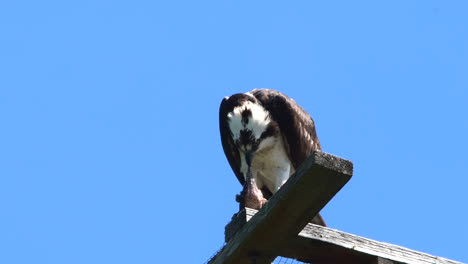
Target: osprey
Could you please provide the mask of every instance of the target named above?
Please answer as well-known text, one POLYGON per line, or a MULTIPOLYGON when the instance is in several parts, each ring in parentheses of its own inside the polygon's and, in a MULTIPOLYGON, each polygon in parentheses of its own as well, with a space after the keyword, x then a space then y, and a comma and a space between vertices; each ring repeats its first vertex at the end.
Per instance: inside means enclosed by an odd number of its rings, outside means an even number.
MULTIPOLYGON (((239 196, 241 207, 245 206, 255 209, 260 209, 265 202, 282 186, 308 156, 315 150, 322 150, 316 132, 314 122, 310 115, 293 100, 281 92, 268 89, 255 89, 250 92, 235 94, 222 100, 219 115, 219 122, 222 145, 230 165, 240 183, 245 187, 239 196)), ((319 213, 311 222, 325 226, 325 223, 319 213)))

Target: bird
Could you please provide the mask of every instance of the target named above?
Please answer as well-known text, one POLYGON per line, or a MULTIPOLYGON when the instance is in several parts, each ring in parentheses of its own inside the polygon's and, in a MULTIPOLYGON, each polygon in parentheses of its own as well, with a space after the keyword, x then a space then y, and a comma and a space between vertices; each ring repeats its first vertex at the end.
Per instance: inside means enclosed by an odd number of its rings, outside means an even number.
MULTIPOLYGON (((222 146, 226 157, 235 175, 243 188, 242 192, 237 196, 241 209, 243 206, 259 210, 265 204, 272 195, 278 191, 281 187, 313 151, 322 151, 313 119, 304 109, 288 96, 278 91, 270 89, 255 89, 245 93, 239 93, 223 98, 219 110, 219 127, 222 146)), ((311 222, 319 225, 326 226, 325 222, 319 213, 313 218, 311 222)))

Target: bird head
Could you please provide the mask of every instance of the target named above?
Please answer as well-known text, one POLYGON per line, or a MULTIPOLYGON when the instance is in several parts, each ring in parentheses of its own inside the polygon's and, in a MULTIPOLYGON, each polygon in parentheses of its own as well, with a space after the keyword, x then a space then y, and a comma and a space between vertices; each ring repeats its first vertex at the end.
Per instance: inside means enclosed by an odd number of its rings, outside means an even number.
POLYGON ((273 145, 275 138, 279 131, 278 127, 276 122, 272 120, 268 112, 255 97, 249 94, 236 94, 227 99, 232 102, 232 110, 228 113, 227 118, 233 141, 245 159, 246 163, 250 167, 256 153, 273 145))

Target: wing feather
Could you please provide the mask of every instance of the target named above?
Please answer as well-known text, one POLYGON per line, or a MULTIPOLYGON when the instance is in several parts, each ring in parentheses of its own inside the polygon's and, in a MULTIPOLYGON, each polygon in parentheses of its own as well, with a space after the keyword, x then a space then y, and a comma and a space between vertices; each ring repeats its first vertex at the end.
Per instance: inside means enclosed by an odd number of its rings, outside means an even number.
POLYGON ((219 113, 219 126, 221 138, 222 146, 225 154, 232 169, 240 183, 244 186, 245 180, 240 170, 241 163, 240 158, 240 154, 233 141, 227 118, 229 111, 232 111, 232 107, 229 102, 227 98, 224 98, 221 103, 219 113))
POLYGON ((287 146, 290 159, 295 169, 297 169, 302 162, 315 150, 321 150, 320 143, 316 131, 314 122, 311 116, 300 106, 292 99, 280 92, 268 89, 257 89, 250 92, 253 95, 261 102, 264 107, 270 114, 272 119, 276 121, 285 140, 287 146))

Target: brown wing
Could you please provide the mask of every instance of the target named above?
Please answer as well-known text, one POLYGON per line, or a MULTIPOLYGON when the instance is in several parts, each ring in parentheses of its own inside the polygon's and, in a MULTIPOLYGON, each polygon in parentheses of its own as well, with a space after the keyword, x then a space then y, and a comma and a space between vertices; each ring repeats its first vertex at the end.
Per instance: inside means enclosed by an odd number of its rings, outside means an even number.
POLYGON ((228 99, 224 98, 221 103, 219 111, 219 125, 222 145, 224 152, 233 171, 241 184, 244 186, 245 180, 240 170, 241 163, 240 160, 240 154, 233 141, 227 118, 227 114, 233 109, 232 101, 228 101, 228 99))
MULTIPOLYGON (((310 115, 292 99, 277 91, 268 89, 257 89, 250 92, 262 103, 262 104, 266 110, 270 112, 271 118, 278 123, 281 132, 288 149, 290 159, 295 169, 297 169, 308 156, 315 150, 321 150, 320 143, 316 131, 314 122, 310 115)), ((311 223, 326 226, 325 222, 319 212, 311 221, 311 223)))
POLYGON ((287 146, 290 159, 295 169, 297 169, 302 162, 315 150, 321 150, 320 143, 316 131, 314 122, 310 115, 292 99, 280 92, 268 89, 257 89, 250 92, 262 103, 262 104, 266 110, 270 113, 272 119, 278 123, 281 132, 285 140, 287 146))

